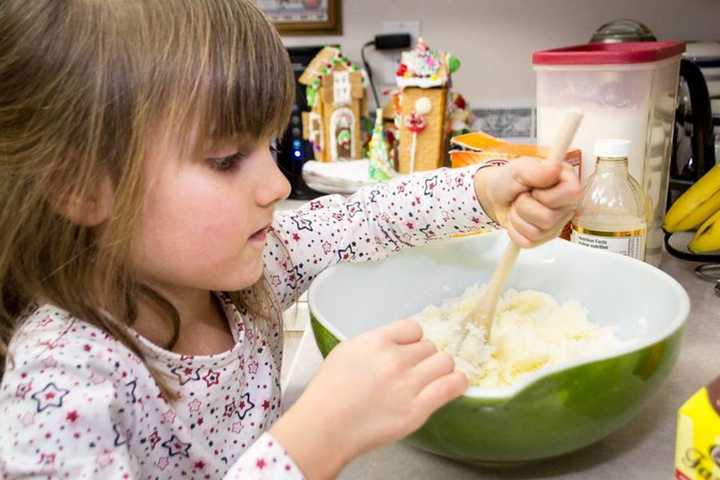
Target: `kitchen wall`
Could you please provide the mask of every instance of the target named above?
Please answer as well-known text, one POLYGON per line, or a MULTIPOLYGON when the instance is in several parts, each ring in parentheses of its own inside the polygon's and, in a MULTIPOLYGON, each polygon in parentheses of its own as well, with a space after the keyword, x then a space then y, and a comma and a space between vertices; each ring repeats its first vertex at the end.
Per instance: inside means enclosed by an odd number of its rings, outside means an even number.
MULTIPOLYGON (((534 74, 531 67, 531 54, 536 50, 586 42, 596 28, 607 21, 621 17, 635 18, 647 24, 660 39, 695 40, 720 40, 720 0, 407 0, 343 0, 343 36, 285 37, 286 45, 309 45, 339 43, 350 58, 359 62, 361 45, 381 31, 384 21, 419 21, 421 34, 431 46, 449 51, 460 57, 464 64, 454 78, 456 88, 467 97, 473 107, 525 106, 534 104, 534 74)), ((370 50, 368 58, 383 82, 391 83, 394 70, 393 55, 384 55, 370 50)))

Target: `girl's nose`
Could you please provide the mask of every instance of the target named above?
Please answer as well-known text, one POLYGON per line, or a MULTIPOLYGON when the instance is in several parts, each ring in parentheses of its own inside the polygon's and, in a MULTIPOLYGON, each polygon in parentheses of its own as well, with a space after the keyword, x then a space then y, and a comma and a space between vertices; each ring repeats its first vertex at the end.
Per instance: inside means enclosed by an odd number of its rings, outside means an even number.
POLYGON ((262 180, 257 190, 257 203, 262 206, 267 206, 285 199, 289 196, 291 188, 290 184, 284 175, 273 160, 269 159, 270 168, 268 170, 266 178, 262 180))

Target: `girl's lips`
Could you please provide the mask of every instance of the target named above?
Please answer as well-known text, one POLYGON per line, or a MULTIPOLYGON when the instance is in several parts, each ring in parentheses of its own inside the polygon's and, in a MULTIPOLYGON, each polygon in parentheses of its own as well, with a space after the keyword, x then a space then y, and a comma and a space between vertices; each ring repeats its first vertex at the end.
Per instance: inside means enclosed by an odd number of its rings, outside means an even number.
POLYGON ((268 226, 265 226, 251 235, 249 238, 252 241, 265 242, 267 235, 268 226))

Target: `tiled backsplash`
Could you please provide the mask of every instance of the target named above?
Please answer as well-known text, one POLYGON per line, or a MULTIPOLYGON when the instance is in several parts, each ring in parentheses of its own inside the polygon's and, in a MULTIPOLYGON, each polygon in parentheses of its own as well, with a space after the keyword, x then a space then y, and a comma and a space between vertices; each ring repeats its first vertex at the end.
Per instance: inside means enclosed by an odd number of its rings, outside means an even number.
POLYGON ((480 108, 472 110, 476 118, 472 127, 475 131, 480 130, 493 136, 499 138, 511 138, 536 139, 536 110, 532 107, 512 107, 510 108, 480 108))

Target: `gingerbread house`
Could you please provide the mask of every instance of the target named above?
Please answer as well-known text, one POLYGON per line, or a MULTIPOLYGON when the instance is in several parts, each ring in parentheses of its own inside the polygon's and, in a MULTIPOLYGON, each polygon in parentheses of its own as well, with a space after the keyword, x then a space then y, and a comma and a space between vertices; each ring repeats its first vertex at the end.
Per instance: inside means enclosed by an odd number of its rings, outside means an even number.
POLYGON ((439 168, 445 164, 448 133, 449 93, 451 75, 459 66, 459 59, 444 52, 430 49, 424 40, 420 39, 414 49, 403 53, 396 75, 397 84, 399 88, 394 97, 394 102, 396 113, 396 123, 399 133, 398 158, 398 170, 403 173, 439 168))
POLYGON ((342 55, 339 49, 325 46, 311 62, 298 81, 306 87, 308 104, 311 110, 303 113, 303 137, 312 143, 316 160, 328 162, 361 158, 362 148, 361 125, 362 116, 366 114, 366 90, 362 71, 357 66, 342 55))

